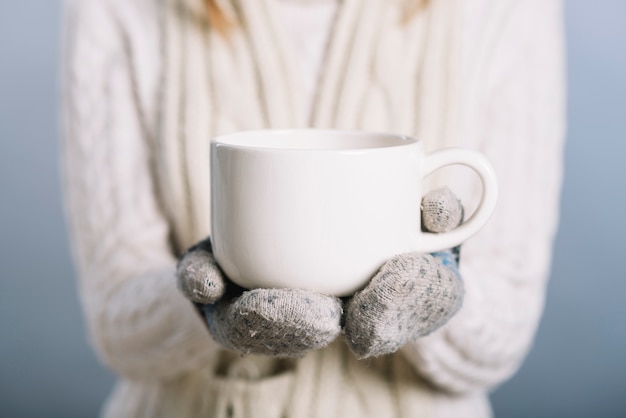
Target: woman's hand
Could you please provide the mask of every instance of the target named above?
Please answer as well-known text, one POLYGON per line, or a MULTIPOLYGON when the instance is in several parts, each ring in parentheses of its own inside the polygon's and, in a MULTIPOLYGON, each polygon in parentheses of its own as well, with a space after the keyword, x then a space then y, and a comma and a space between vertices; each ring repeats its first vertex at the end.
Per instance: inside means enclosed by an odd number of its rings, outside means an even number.
MULTIPOLYGON (((431 254, 411 253, 395 256, 382 267, 365 289, 357 293, 348 301, 345 314, 345 335, 349 346, 356 356, 361 359, 395 352, 403 345, 432 332, 446 323, 460 308, 463 297, 463 284, 457 268, 457 253, 450 251, 431 254)), ((433 232, 446 232, 459 225, 463 217, 463 207, 456 197, 447 189, 439 189, 428 194, 422 199, 423 229, 433 232)))
POLYGON ((359 359, 393 353, 405 344, 415 340, 432 332, 446 323, 460 308, 463 297, 463 283, 458 273, 452 252, 430 254, 410 253, 396 256, 385 264, 366 288, 353 296, 347 304, 345 323, 345 335, 350 348, 359 359))
POLYGON ((260 354, 281 357, 300 357, 312 350, 321 348, 331 343, 341 332, 342 303, 338 298, 306 290, 292 289, 260 289, 246 290, 238 286, 224 276, 213 257, 210 240, 206 239, 188 250, 179 261, 177 268, 178 287, 187 298, 194 302, 205 318, 209 331, 214 339, 225 347, 243 354, 260 354))

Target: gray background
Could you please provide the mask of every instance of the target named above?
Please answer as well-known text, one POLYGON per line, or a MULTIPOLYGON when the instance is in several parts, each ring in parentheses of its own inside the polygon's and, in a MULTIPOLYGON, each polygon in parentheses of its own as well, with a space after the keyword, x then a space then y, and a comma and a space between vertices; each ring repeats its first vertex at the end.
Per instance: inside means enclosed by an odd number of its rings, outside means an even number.
MULTIPOLYGON (((626 243, 626 187, 626 67, 626 0, 587 1, 569 0, 566 9, 569 63, 569 127, 562 215, 546 309, 533 350, 519 373, 493 393, 493 403, 498 417, 626 417, 626 243)), ((86 341, 62 216, 57 162, 58 148, 58 75, 60 2, 51 0, 0 0, 0 417, 93 417, 111 386, 114 377, 99 364, 86 341)))

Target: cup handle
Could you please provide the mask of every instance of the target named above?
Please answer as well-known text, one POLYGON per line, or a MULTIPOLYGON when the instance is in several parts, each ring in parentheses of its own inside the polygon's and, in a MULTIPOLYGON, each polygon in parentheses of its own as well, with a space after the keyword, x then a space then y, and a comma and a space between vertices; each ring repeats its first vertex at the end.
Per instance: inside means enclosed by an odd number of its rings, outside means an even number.
POLYGON ((424 163, 424 178, 430 175, 436 170, 448 165, 463 165, 469 167, 479 175, 482 185, 482 197, 478 207, 469 219, 453 230, 445 233, 422 233, 421 251, 429 253, 444 250, 461 244, 480 230, 485 224, 495 209, 498 192, 498 185, 494 169, 485 156, 479 152, 460 148, 449 148, 437 151, 426 156, 424 163))

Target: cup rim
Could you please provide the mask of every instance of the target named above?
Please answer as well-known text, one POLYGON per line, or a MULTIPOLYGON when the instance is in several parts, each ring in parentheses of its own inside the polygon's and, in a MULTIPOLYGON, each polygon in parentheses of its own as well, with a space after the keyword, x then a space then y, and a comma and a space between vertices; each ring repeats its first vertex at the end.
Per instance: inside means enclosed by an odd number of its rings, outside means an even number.
POLYGON ((380 151, 388 149, 396 149, 421 143, 422 141, 412 136, 380 131, 354 130, 310 128, 295 128, 293 129, 265 129, 243 130, 217 135, 211 138, 211 146, 226 147, 241 150, 248 150, 258 152, 364 152, 380 151), (346 135, 367 135, 381 137, 392 140, 396 143, 377 146, 344 147, 329 147, 311 148, 264 146, 252 143, 248 144, 237 143, 234 140, 244 136, 252 136, 261 134, 266 135, 295 135, 305 133, 316 133, 346 135))

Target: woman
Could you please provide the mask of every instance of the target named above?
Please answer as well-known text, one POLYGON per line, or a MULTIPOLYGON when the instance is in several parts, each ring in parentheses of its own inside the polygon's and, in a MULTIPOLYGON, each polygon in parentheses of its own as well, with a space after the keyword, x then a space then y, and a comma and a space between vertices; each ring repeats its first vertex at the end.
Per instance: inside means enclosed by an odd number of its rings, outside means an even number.
MULTIPOLYGON (((293 417, 378 416, 490 417, 487 392, 515 373, 528 350, 541 315, 558 210, 563 144, 563 54, 560 1, 432 0, 425 3, 414 0, 218 0, 85 0, 67 4, 64 175, 69 224, 79 270, 81 296, 94 348, 120 379, 103 412, 108 417, 284 416, 293 417), (487 227, 464 245, 461 269, 465 290, 462 309, 447 305, 446 324, 429 335, 407 341, 388 351, 359 354, 341 337, 291 357, 252 354, 243 358, 226 338, 216 338, 215 324, 206 324, 176 287, 176 262, 186 249, 209 236, 208 137, 242 129, 306 127, 392 131, 424 138, 428 150, 454 145, 481 150, 493 162, 500 182, 500 203, 487 227)), ((469 210, 475 207, 480 185, 462 172, 451 171, 434 180, 432 185, 451 184, 469 210)), ((208 304, 207 319, 215 319, 208 304)))

